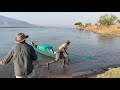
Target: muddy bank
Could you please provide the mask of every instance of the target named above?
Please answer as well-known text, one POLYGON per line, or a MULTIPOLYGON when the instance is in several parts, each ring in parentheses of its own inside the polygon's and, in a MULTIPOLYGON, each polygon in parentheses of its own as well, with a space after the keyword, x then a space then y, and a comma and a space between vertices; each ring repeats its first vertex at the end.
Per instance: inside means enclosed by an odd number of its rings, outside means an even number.
MULTIPOLYGON (((70 73, 72 74, 68 73, 64 73, 65 68, 60 70, 63 70, 56 73, 52 72, 52 70, 50 70, 43 65, 38 66, 40 67, 35 66, 36 75, 35 78, 96 78, 96 75, 106 72, 108 70, 110 69, 108 68, 116 68, 120 66, 120 65, 113 65, 105 67, 99 69, 95 69, 83 71, 79 71, 75 73, 70 73)), ((15 78, 14 72, 13 65, 9 64, 7 65, 0 65, 0 78, 15 78)))

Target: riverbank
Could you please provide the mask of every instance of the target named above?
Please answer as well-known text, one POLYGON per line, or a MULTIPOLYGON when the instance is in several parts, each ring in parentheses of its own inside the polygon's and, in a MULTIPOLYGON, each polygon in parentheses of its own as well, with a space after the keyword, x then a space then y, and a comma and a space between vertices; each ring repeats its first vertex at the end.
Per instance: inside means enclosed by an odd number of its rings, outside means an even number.
MULTIPOLYGON (((35 78, 120 78, 120 69, 119 67, 120 65, 114 65, 110 66, 97 69, 86 70, 84 71, 79 71, 75 73, 70 73, 72 74, 68 73, 61 73, 61 71, 60 71, 57 73, 52 72, 52 70, 48 70, 48 69, 43 66, 45 65, 40 65, 40 67, 37 63, 35 66, 36 75, 35 78), (116 68, 117 67, 119 68, 116 68)), ((0 65, 0 73, 1 71, 0 75, 0 78, 15 78, 13 66, 13 64, 11 63, 7 65, 0 65)), ((63 70, 65 70, 64 68, 63 70)))
POLYGON ((95 33, 103 35, 107 35, 120 36, 120 24, 115 24, 117 25, 111 25, 110 27, 106 27, 102 26, 103 27, 98 27, 94 25, 86 27, 78 27, 79 30, 82 30, 91 31, 95 33))
MULTIPOLYGON (((91 77, 95 78, 92 76, 94 76, 98 73, 105 71, 101 69, 99 70, 95 70, 81 71, 76 73, 70 74, 65 74, 60 72, 58 73, 54 73, 50 70, 48 70, 43 67, 38 67, 40 68, 35 68, 35 72, 36 72, 35 78, 93 78, 91 77)), ((0 70, 1 74, 0 72, 0 78, 15 78, 14 72, 14 68, 13 65, 0 65, 0 70)))

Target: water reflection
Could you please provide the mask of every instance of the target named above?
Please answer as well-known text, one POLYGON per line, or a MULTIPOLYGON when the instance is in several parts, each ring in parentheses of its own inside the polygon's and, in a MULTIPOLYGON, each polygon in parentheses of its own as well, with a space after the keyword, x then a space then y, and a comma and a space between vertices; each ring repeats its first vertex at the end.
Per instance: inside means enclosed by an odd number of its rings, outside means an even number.
POLYGON ((114 38, 116 37, 111 36, 99 35, 98 36, 98 42, 103 43, 108 43, 106 44, 110 43, 114 43, 114 38))

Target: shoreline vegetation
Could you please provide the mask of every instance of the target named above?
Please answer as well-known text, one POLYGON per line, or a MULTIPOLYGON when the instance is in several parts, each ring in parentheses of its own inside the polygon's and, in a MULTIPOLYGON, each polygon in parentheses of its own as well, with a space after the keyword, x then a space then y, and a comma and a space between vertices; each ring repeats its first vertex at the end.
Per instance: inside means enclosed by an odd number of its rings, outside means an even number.
POLYGON ((120 36, 120 24, 115 24, 117 25, 112 25, 108 27, 104 26, 99 27, 95 25, 93 25, 85 27, 77 25, 75 25, 75 29, 80 30, 90 31, 101 35, 107 35, 120 36))

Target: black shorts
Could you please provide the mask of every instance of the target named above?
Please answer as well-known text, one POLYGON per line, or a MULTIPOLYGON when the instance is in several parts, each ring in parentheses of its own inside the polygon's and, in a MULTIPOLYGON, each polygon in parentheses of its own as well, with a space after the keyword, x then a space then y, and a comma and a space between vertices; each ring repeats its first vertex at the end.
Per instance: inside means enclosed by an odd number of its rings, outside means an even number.
POLYGON ((64 59, 65 58, 63 53, 60 53, 59 59, 60 57, 60 59, 64 59))
POLYGON ((63 53, 61 52, 56 54, 56 59, 55 60, 57 61, 65 58, 63 53))

